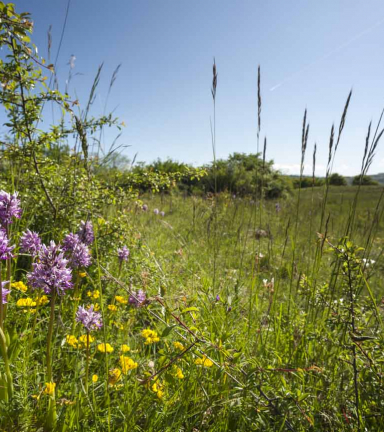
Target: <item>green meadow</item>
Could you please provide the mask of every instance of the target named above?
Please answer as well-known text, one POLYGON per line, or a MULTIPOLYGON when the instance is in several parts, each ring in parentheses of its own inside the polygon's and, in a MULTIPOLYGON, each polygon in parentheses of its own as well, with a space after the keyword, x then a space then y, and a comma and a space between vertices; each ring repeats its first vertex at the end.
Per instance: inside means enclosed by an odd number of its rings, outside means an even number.
MULTIPOLYGON (((33 24, 30 14, 17 12, 12 4, 0 3, 0 46, 5 54, 0 60, 0 102, 5 118, 0 161, 0 432, 50 431, 139 432, 360 431, 384 430, 384 359, 383 308, 384 188, 366 177, 384 130, 369 126, 361 170, 350 186, 332 168, 348 114, 351 92, 338 125, 331 132, 326 177, 316 178, 316 145, 313 154, 313 176, 303 179, 309 128, 305 111, 302 130, 300 176, 294 180, 285 177, 266 159, 267 141, 260 142, 261 112, 260 67, 258 77, 258 126, 256 154, 235 153, 226 160, 216 160, 216 103, 217 69, 213 63, 212 88, 213 107, 212 138, 213 163, 198 168, 172 161, 122 165, 121 148, 113 143, 106 151, 102 141, 106 128, 122 129, 125 125, 111 114, 93 117, 93 104, 104 65, 99 66, 88 100, 82 103, 57 89, 55 67, 41 58, 31 40, 33 24), (61 112, 52 125, 42 124, 47 108, 61 112)), ((107 99, 116 79, 119 66, 111 77, 107 99)))

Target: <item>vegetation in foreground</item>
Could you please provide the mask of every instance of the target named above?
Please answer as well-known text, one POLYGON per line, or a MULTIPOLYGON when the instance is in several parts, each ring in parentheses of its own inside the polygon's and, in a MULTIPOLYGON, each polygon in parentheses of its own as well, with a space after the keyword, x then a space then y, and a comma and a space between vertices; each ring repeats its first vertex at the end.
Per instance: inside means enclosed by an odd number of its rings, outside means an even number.
MULTIPOLYGON (((383 188, 376 186, 362 187, 382 132, 368 133, 359 185, 331 187, 332 165, 346 119, 350 95, 336 137, 332 128, 327 175, 322 186, 317 186, 313 174, 310 188, 299 189, 279 202, 266 194, 265 146, 262 158, 251 156, 258 168, 249 175, 256 179, 251 198, 217 192, 220 164, 216 159, 212 165, 214 193, 186 198, 172 192, 172 185, 184 177, 204 176, 201 170, 180 173, 146 172, 127 175, 107 166, 114 150, 104 156, 100 142, 104 126, 122 126, 110 116, 91 118, 90 112, 101 69, 96 76, 88 103, 82 111, 74 100, 47 85, 43 70, 54 71, 54 65, 45 66, 28 40, 32 25, 28 14, 17 15, 12 5, 0 3, 0 43, 10 55, 0 64, 1 100, 8 118, 9 135, 2 144, 0 208, 0 428, 5 431, 262 431, 383 430, 383 316, 382 283, 384 234, 383 229, 383 188), (56 103, 63 111, 62 121, 46 132, 38 128, 45 103, 56 103), (170 193, 138 195, 144 183, 146 188, 170 193), (65 150, 74 135, 75 144, 71 152, 65 150), (99 142, 99 155, 88 143, 99 142)), ((301 164, 303 168, 309 132, 304 115, 301 164)), ((217 72, 214 64, 212 94, 215 103, 217 72)))

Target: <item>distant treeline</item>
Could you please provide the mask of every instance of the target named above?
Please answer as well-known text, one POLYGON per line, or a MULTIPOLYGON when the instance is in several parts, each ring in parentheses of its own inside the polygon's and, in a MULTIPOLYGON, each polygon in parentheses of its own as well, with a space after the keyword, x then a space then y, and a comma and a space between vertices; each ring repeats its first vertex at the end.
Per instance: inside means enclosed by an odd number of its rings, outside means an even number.
MULTIPOLYGON (((165 160, 158 159, 151 163, 131 161, 125 156, 116 152, 100 160, 95 156, 91 156, 94 172, 99 179, 124 190, 131 189, 143 193, 148 191, 165 192, 176 189, 185 194, 203 195, 211 193, 227 193, 238 196, 251 196, 257 198, 262 197, 268 199, 284 198, 290 194, 293 189, 317 187, 324 185, 326 178, 305 176, 301 177, 288 176, 273 168, 274 160, 266 161, 258 154, 233 153, 226 159, 219 159, 215 162, 197 167, 176 161, 169 158, 165 160)), ((366 186, 380 184, 367 175, 350 178, 334 173, 329 176, 328 182, 332 186, 345 186, 349 184, 366 186)), ((60 163, 65 159, 71 157, 71 149, 67 146, 51 147, 44 155, 60 163)))
MULTIPOLYGON (((287 176, 273 168, 273 161, 264 161, 260 154, 233 153, 226 159, 221 159, 197 168, 190 165, 169 159, 163 160, 158 159, 152 163, 136 162, 131 162, 124 156, 116 155, 103 166, 109 171, 119 171, 123 187, 130 186, 133 181, 142 193, 151 190, 154 178, 162 191, 168 191, 173 188, 188 194, 227 193, 239 196, 249 196, 258 197, 262 196, 267 199, 281 198, 290 194, 293 189, 323 186, 326 178, 298 177, 287 176), (162 182, 162 177, 168 181, 162 182)), ((369 176, 357 176, 351 179, 334 172, 328 179, 330 186, 345 186, 349 184, 357 185, 361 182, 362 186, 379 184, 369 176)))
MULTIPOLYGON (((362 176, 358 175, 352 178, 349 182, 350 178, 345 177, 337 173, 332 173, 329 177, 328 181, 331 186, 346 186, 351 183, 353 186, 357 186, 360 184, 363 186, 369 186, 378 185, 379 183, 369 176, 365 175, 362 176)), ((301 177, 303 178, 293 178, 293 187, 296 189, 300 187, 303 188, 308 188, 314 186, 321 186, 325 184, 326 178, 301 177)))
MULTIPOLYGON (((268 199, 278 198, 286 196, 292 189, 291 181, 273 168, 273 161, 264 161, 259 154, 254 154, 234 153, 226 159, 220 159, 213 163, 207 164, 198 168, 203 174, 198 177, 187 175, 181 175, 177 183, 177 188, 181 191, 193 194, 203 194, 219 192, 225 192, 240 196, 251 196, 258 197, 262 196, 268 199)), ((133 172, 142 174, 146 172, 166 173, 169 174, 176 173, 187 174, 191 172, 192 167, 187 164, 177 162, 170 159, 163 161, 159 159, 150 164, 138 163, 131 168, 133 172)))

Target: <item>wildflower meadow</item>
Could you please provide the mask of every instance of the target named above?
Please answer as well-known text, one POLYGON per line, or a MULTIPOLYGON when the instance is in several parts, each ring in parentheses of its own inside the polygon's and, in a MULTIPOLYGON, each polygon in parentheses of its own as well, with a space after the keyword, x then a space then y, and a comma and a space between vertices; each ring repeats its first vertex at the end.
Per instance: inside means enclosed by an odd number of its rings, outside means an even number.
MULTIPOLYGON (((316 145, 309 156, 308 141, 309 128, 306 111, 302 122, 301 171, 296 188, 267 161, 268 143, 260 139, 262 98, 261 68, 258 77, 258 153, 250 157, 235 153, 228 162, 216 159, 215 115, 212 124, 213 165, 197 168, 186 166, 121 170, 109 162, 118 149, 114 146, 106 153, 100 141, 106 128, 122 129, 125 125, 112 114, 92 116, 95 93, 103 70, 101 65, 91 86, 89 101, 78 101, 54 85, 55 66, 42 58, 34 44, 32 16, 13 5, 0 2, 0 46, 3 53, 0 60, 0 102, 6 117, 7 134, 1 140, 0 195, 0 431, 16 431, 170 431, 384 431, 384 390, 383 281, 384 261, 383 186, 363 184, 383 133, 381 125, 369 126, 357 184, 335 186, 331 181, 335 157, 348 123, 348 109, 354 99, 349 93, 338 123, 331 129, 327 173, 322 180, 316 178, 316 145), (55 123, 42 125, 45 107, 52 105, 62 113, 55 123), (304 161, 311 159, 314 171, 308 187, 302 187, 304 161)), ((218 67, 214 61, 210 82, 214 114, 219 83, 218 67)), ((117 76, 115 71, 107 91, 112 91, 117 76)))

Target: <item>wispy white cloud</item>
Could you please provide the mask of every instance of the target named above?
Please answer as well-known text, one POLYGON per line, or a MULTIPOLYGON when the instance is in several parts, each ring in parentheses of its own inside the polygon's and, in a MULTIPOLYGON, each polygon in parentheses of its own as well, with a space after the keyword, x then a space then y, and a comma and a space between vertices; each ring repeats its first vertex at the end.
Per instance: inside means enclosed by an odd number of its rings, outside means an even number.
POLYGON ((347 47, 365 35, 371 32, 375 29, 380 26, 384 23, 384 19, 382 19, 375 23, 354 36, 350 39, 333 49, 323 56, 306 65, 292 74, 285 78, 280 82, 270 88, 271 92, 277 89, 287 82, 289 81, 307 69, 322 61, 327 59, 336 53, 347 47))

